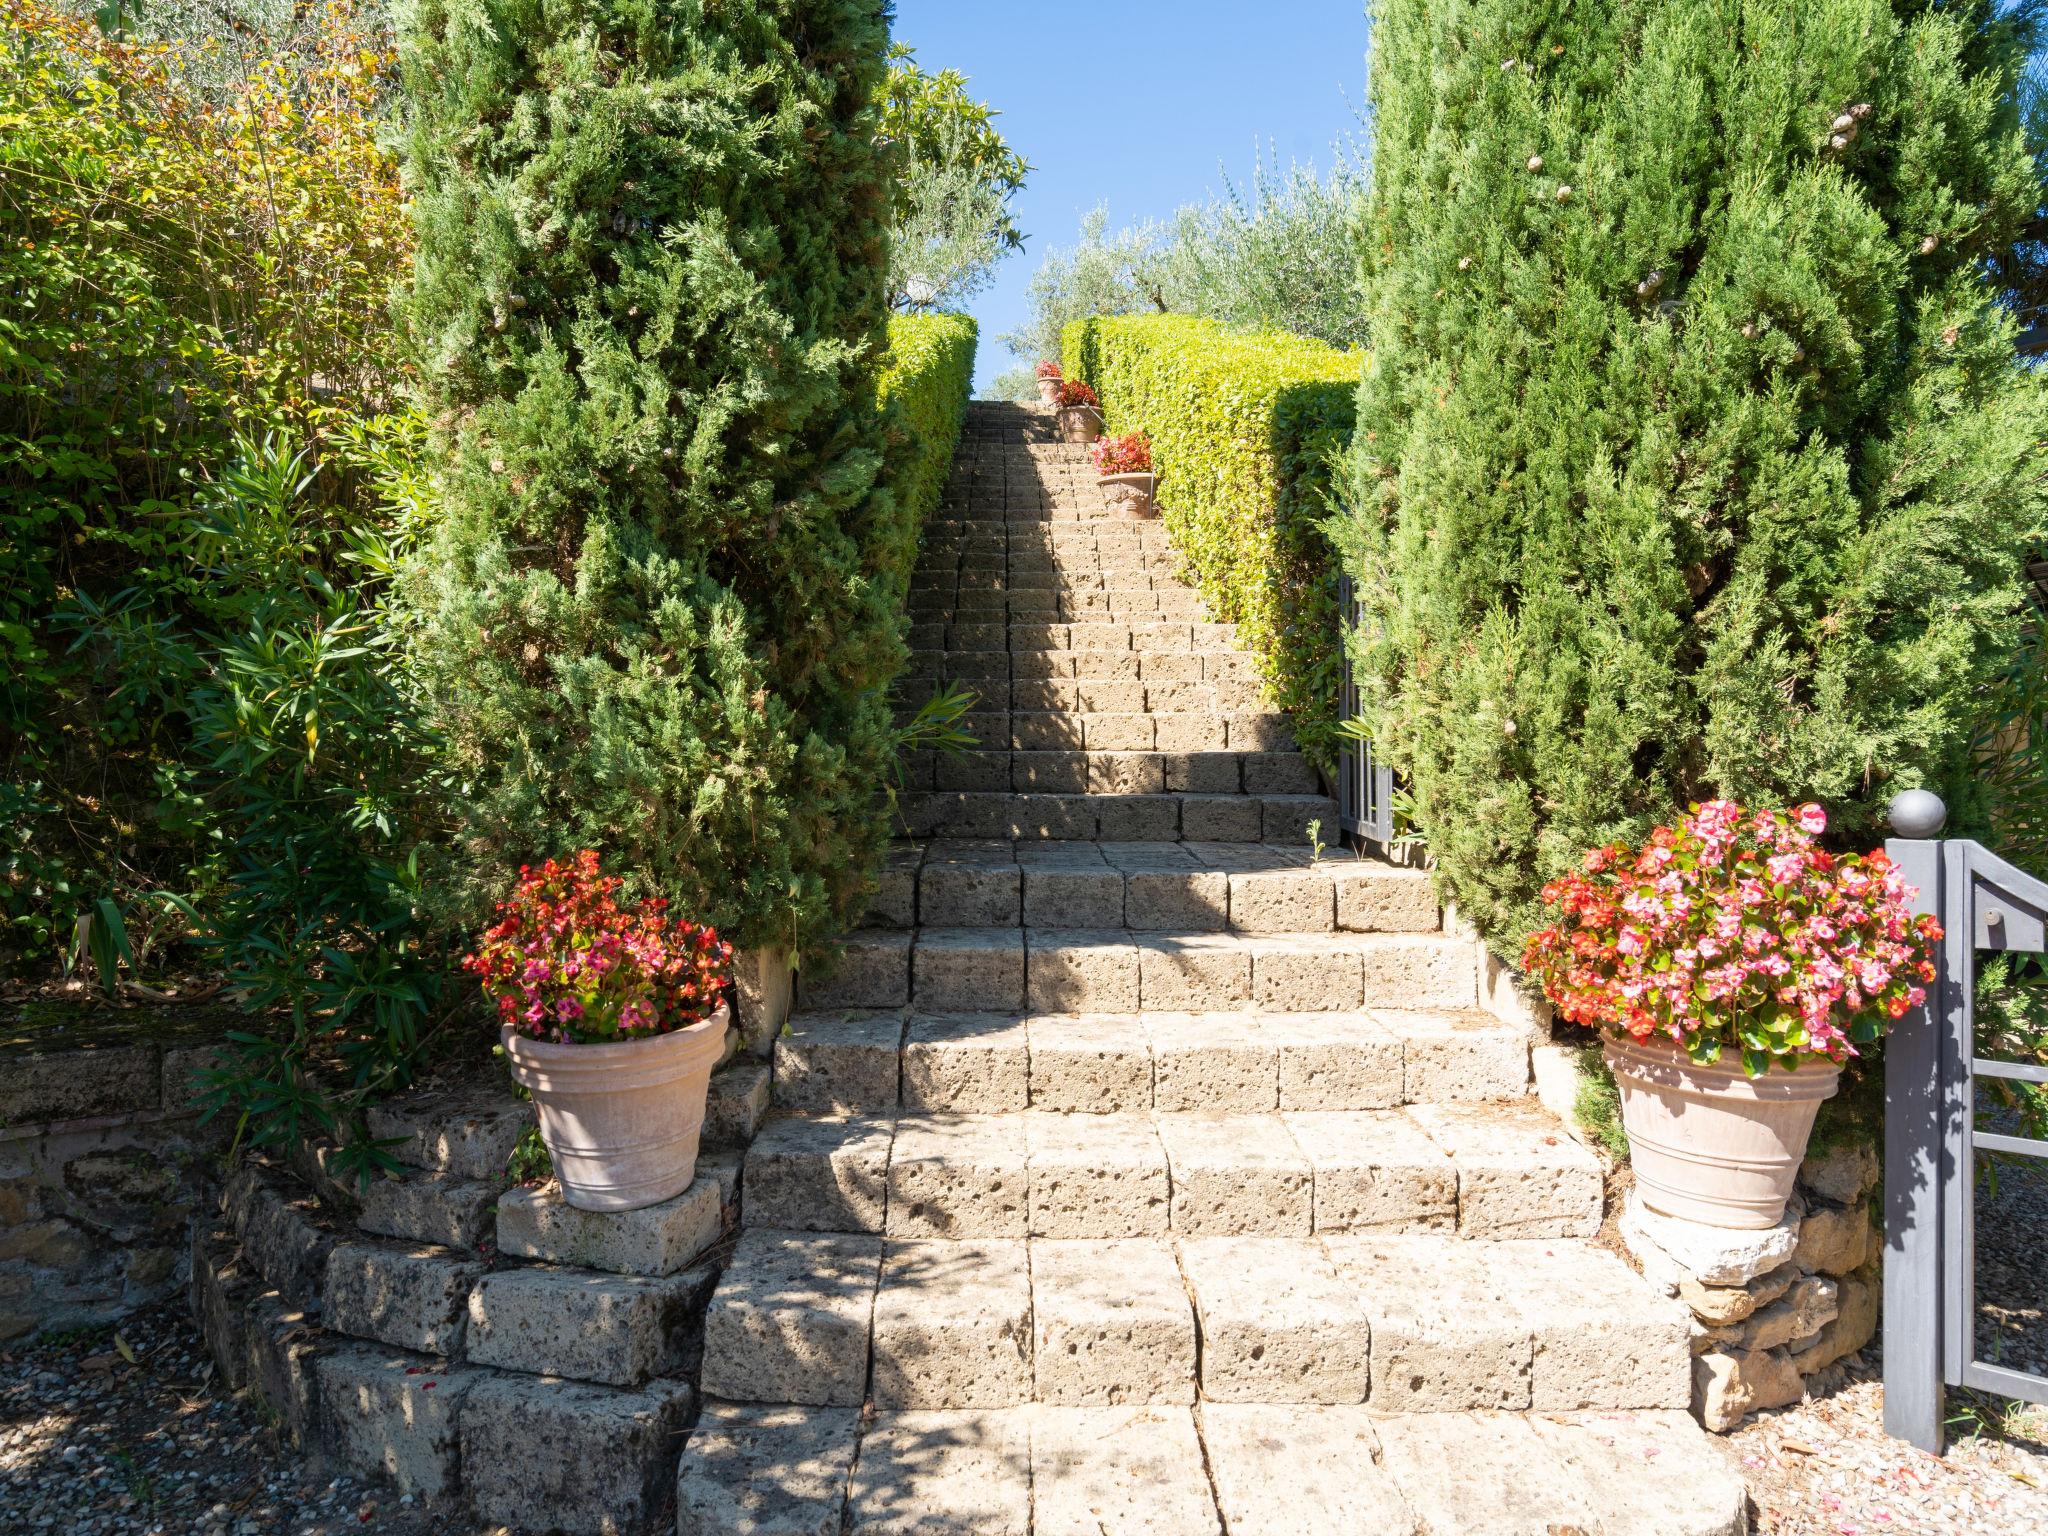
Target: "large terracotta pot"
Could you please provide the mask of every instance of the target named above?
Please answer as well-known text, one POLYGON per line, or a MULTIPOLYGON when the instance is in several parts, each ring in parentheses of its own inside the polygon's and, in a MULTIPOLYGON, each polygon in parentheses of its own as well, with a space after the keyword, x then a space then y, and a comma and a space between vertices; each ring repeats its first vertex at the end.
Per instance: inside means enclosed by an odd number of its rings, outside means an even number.
POLYGON ((1058 378, 1042 379, 1037 380, 1038 395, 1042 404, 1056 407, 1063 382, 1058 378))
POLYGON ((1157 476, 1148 471, 1100 475, 1099 480, 1107 503, 1113 512, 1126 517, 1142 518, 1156 515, 1155 497, 1157 476))
POLYGON ((1764 1078, 1748 1079, 1732 1052, 1714 1066, 1697 1065, 1669 1041, 1638 1042, 1609 1039, 1605 1043, 1605 1058, 1617 1082, 1637 1188, 1646 1206, 1664 1214, 1722 1228, 1766 1229, 1782 1219, 1820 1104, 1837 1090, 1840 1071, 1825 1062, 1810 1062, 1789 1073, 1775 1066, 1764 1078))
POLYGON ((1069 444, 1092 444, 1102 436, 1103 418, 1098 408, 1087 406, 1061 407, 1058 416, 1061 440, 1069 444))
POLYGON ((514 1078, 533 1094, 541 1132, 568 1205, 591 1211, 625 1211, 652 1205, 681 1193, 693 1180, 710 1074, 722 1057, 730 1010, 723 1002, 710 1018, 670 1033, 628 1041, 596 1044, 556 1044, 504 1031, 503 1040, 514 1078))

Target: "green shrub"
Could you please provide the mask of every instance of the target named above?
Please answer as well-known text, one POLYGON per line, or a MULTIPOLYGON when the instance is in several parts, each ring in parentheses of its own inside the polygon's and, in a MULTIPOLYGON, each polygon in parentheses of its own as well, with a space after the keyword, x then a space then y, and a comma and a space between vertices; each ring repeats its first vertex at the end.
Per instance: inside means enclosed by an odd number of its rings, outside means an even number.
POLYGON ((887 39, 886 0, 419 0, 407 22, 408 141, 419 252, 405 315, 436 440, 444 518, 414 590, 425 619, 420 656, 462 793, 461 866, 450 896, 473 913, 517 864, 590 846, 638 891, 657 891, 743 945, 800 945, 853 912, 887 830, 872 804, 897 748, 887 689, 903 665, 902 602, 918 534, 914 511, 882 484, 887 438, 871 371, 883 345, 891 167, 874 140, 887 39))
POLYGON ((1445 894, 1508 956, 1536 922, 1542 882, 1605 841, 1634 841, 1694 799, 1825 800, 1842 837, 1869 846, 1889 795, 1923 781, 1944 788, 1965 826, 1981 814, 1970 762, 1975 698, 2016 649, 2022 552, 2044 523, 2044 392, 2016 362, 2005 283, 2031 282, 2029 239, 2044 180, 2023 130, 2020 82, 2035 28, 2034 7, 1786 0, 1731 9, 1702 0, 1605 6, 1381 0, 1373 28, 1374 185, 1366 235, 1373 362, 1360 389, 1354 517, 1337 525, 1368 614, 1358 653, 1376 742, 1410 776, 1445 894))
POLYGON ((1241 642, 1256 655, 1275 702, 1292 713, 1300 746, 1325 769, 1332 765, 1339 668, 1335 555, 1320 526, 1328 515, 1329 464, 1350 434, 1360 356, 1287 334, 1232 334, 1216 322, 1179 316, 1096 317, 1068 326, 1063 341, 1064 370, 1098 389, 1110 432, 1146 431, 1153 439, 1161 516, 1212 618, 1237 623, 1241 642))
POLYGON ((971 393, 978 332, 974 320, 958 314, 892 316, 888 328, 889 350, 877 380, 877 399, 898 412, 905 434, 891 451, 890 489, 920 526, 938 507, 964 423, 966 406, 971 393))

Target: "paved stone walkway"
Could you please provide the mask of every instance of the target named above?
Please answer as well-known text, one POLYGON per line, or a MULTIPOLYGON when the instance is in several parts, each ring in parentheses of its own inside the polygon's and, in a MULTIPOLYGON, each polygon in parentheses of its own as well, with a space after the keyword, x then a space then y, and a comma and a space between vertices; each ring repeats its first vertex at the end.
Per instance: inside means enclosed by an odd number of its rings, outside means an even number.
POLYGON ((705 1316, 701 1417, 683 1449, 677 1492, 681 1536, 850 1531, 1052 1536, 1338 1536, 1338 1532, 1731 1534, 1745 1528, 1741 1480, 1689 1417, 1688 1319, 1591 1239, 1603 1216, 1598 1164, 1528 1097, 1528 1038, 1478 1009, 1478 946, 1445 927, 1421 874, 1310 848, 1310 823, 1335 842, 1336 810, 1259 692, 1250 660, 1178 579, 1163 527, 1106 516, 1082 450, 1052 443, 1049 416, 1021 407, 976 405, 942 517, 930 529, 913 599, 916 678, 972 687, 977 751, 918 762, 900 805, 907 833, 873 913, 775 1045, 774 1117, 749 1149, 740 1178, 744 1231, 705 1316))

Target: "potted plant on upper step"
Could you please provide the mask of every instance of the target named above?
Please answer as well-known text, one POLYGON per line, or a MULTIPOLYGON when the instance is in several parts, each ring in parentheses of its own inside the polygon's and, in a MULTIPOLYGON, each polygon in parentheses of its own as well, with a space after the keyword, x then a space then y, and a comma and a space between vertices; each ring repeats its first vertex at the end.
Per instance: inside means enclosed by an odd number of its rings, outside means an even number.
POLYGON ((1156 484, 1150 439, 1144 432, 1133 432, 1122 436, 1102 438, 1091 446, 1090 455, 1096 467, 1106 501, 1113 511, 1132 517, 1154 516, 1156 484))
POLYGON ((1676 827, 1659 827, 1641 850, 1609 845, 1587 854, 1582 870, 1553 881, 1542 892, 1559 921, 1529 937, 1523 961, 1564 1018, 1603 1030, 1606 1059, 1618 1086, 1638 1193, 1651 1210, 1713 1226, 1763 1230, 1780 1221, 1820 1103, 1835 1092, 1843 1065, 1923 998, 1939 924, 1910 910, 1915 893, 1884 853, 1833 855, 1817 845, 1828 819, 1820 805, 1752 812, 1726 800, 1694 806, 1676 827))
POLYGON ((1066 380, 1061 383, 1057 398, 1059 427, 1062 440, 1069 444, 1093 444, 1102 434, 1103 423, 1099 399, 1093 388, 1081 381, 1066 380))
POLYGON ((725 997, 732 951, 711 928, 669 918, 660 898, 622 907, 615 897, 622 881, 602 875, 597 854, 586 850, 566 864, 550 860, 538 872, 522 866, 517 886, 474 953, 463 960, 497 1004, 504 1048, 515 1080, 530 1091, 565 1200, 581 1210, 624 1211, 655 1204, 682 1192, 693 1180, 710 1074, 722 1058, 731 1013, 725 997))
POLYGON ((1041 403, 1048 406, 1058 406, 1063 375, 1059 365, 1049 360, 1041 360, 1036 366, 1036 381, 1041 403))

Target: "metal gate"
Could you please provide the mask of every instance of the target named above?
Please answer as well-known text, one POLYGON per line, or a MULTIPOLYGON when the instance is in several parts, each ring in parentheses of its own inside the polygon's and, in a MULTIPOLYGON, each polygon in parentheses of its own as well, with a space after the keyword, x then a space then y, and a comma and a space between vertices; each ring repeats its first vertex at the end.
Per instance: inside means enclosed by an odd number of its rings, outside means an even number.
MULTIPOLYGON (((1393 806, 1394 782, 1391 768, 1378 763, 1368 741, 1340 737, 1336 790, 1340 824, 1345 832, 1388 848, 1394 841, 1393 806)), ((1338 638, 1342 667, 1338 719, 1340 723, 1358 718, 1359 700, 1348 641, 1348 634, 1360 619, 1349 575, 1340 576, 1338 598, 1340 632, 1338 638)))
POLYGON ((1946 815, 1938 797, 1915 791, 1893 803, 1893 825, 1900 834, 1886 849, 1920 893, 1917 910, 1935 914, 1945 932, 1926 1006, 1898 1021, 1886 1044, 1884 1341, 1886 1431, 1930 1451, 1940 1451, 1946 1387, 1967 1387, 2048 1404, 2048 1378, 1978 1358, 1975 1202, 1979 1151, 2048 1160, 2048 1142, 1980 1127, 1976 1086, 1985 1077, 2048 1086, 2048 1066, 1980 1056, 1975 1013, 1979 950, 2040 954, 2048 944, 2048 884, 2021 871, 1971 840, 1938 840, 1946 815))

